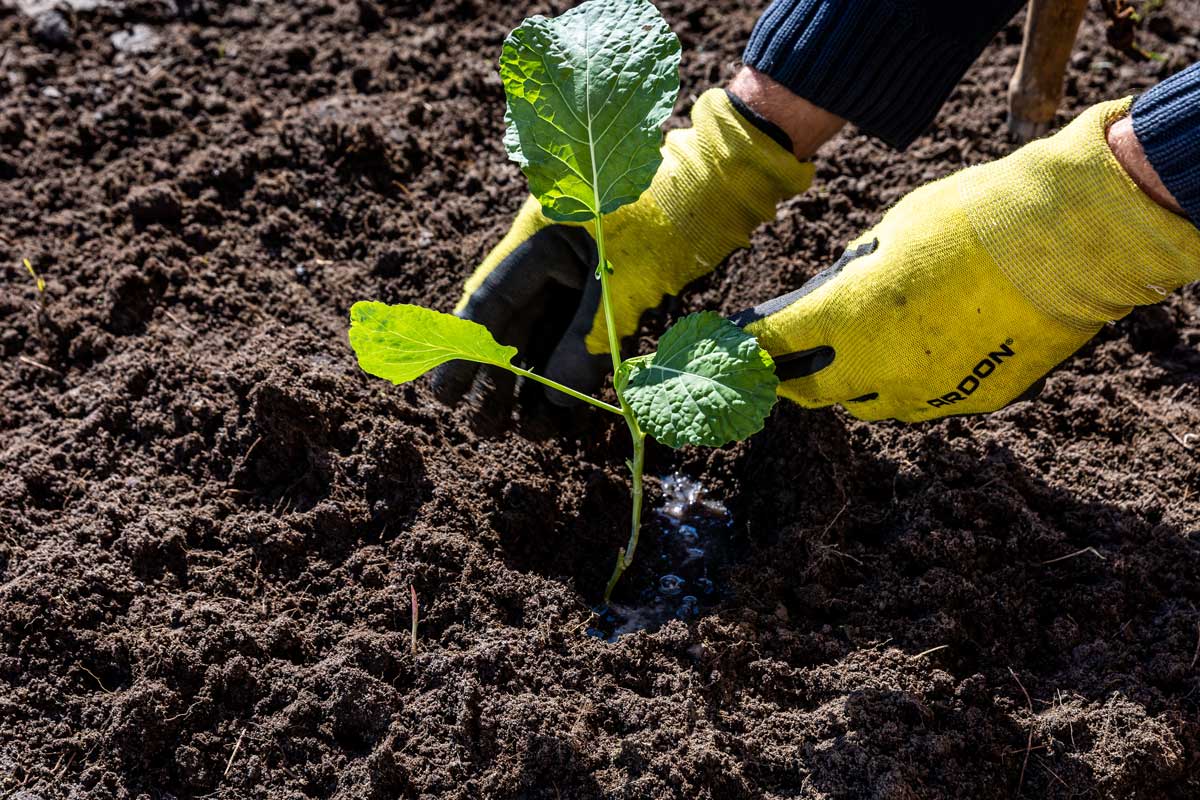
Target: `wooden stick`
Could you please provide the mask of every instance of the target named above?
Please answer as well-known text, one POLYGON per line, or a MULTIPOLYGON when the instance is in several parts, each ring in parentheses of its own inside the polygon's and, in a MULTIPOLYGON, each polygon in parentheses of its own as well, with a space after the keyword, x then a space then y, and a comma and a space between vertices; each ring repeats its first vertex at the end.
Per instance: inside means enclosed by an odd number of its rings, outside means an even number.
POLYGON ((1023 143, 1044 135, 1049 131, 1062 98, 1065 72, 1078 30, 1087 6, 1087 0, 1030 0, 1024 30, 1024 39, 1018 65, 1009 85, 1009 131, 1017 141, 1023 143))

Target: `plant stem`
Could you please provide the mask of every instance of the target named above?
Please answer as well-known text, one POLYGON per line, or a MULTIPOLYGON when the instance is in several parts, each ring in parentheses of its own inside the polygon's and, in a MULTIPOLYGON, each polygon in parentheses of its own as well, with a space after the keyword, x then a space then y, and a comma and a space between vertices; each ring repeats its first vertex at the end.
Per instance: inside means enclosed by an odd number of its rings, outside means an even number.
POLYGON ((579 400, 586 402, 603 410, 620 415, 624 415, 623 409, 577 391, 531 371, 510 365, 503 366, 516 374, 541 383, 579 400))
POLYGON ((631 531, 627 545, 619 550, 613 573, 607 584, 603 602, 606 607, 610 601, 611 595, 624 570, 631 564, 638 543, 643 495, 643 479, 645 448, 645 436, 623 394, 624 387, 620 379, 620 368, 622 363, 619 338, 616 330, 610 290, 608 280, 608 263, 606 259, 602 216, 598 213, 595 219, 595 236, 599 266, 598 273, 601 284, 602 303, 613 369, 614 389, 620 404, 620 409, 630 431, 633 444, 633 458, 630 462, 632 506, 631 531))
POLYGON ((621 363, 620 344, 614 322, 614 315, 608 281, 608 264, 605 253, 605 245, 602 218, 598 213, 595 220, 595 238, 597 247, 598 263, 598 275, 601 282, 603 308, 607 335, 613 367, 614 386, 624 411, 626 407, 620 387, 615 386, 621 363))
POLYGON ((643 475, 645 448, 645 434, 638 430, 633 439, 634 456, 630 463, 632 479, 632 509, 631 532, 627 545, 619 550, 614 570, 607 584, 604 596, 604 607, 609 604, 612 592, 626 568, 632 564, 634 554, 638 543, 643 495, 643 475))

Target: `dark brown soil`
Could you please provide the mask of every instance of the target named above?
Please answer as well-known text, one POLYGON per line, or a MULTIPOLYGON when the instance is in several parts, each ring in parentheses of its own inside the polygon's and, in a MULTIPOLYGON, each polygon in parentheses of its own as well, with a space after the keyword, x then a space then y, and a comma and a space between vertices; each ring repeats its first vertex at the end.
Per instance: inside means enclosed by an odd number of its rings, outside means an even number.
MULTIPOLYGON (((594 414, 573 425, 529 415, 498 431, 435 403, 424 384, 397 389, 359 373, 344 338, 349 304, 360 297, 451 306, 463 278, 505 227, 525 188, 501 149, 502 95, 494 63, 503 34, 537 6, 464 0, 293 4, 134 0, 37 21, 0 9, 0 799, 17 798, 1009 798, 1192 798, 1200 794, 1200 444, 1200 305, 1195 286, 1112 327, 1051 378, 1043 397, 992 416, 917 426, 858 423, 840 412, 778 408, 765 435, 721 452, 650 453, 654 469, 701 476, 733 508, 742 559, 720 577, 728 596, 712 615, 606 643, 584 634, 625 525, 624 432, 594 414), (420 651, 410 654, 409 585, 421 598, 420 651), (29 257, 48 283, 40 298, 20 258, 29 257)), ((1014 22, 969 73, 929 134, 902 155, 850 131, 821 160, 817 185, 681 304, 730 312, 799 285, 913 186, 1006 152, 1004 90, 1016 60, 1021 28, 1014 22)), ((1107 49, 1094 11, 1071 66, 1064 120, 1092 102, 1136 91, 1200 56, 1200 2, 1173 0, 1143 42, 1167 61, 1133 64, 1107 49)), ((683 116, 697 93, 729 75, 755 17, 736 2, 672 1, 663 10, 684 41, 683 116)), ((651 541, 624 591, 650 580, 651 541)))

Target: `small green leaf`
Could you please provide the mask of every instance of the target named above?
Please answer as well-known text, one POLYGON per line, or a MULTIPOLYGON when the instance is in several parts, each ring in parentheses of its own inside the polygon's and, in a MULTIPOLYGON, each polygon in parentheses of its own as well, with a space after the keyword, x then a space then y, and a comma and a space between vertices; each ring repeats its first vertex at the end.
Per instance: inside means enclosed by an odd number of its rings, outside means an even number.
POLYGON ((505 39, 499 66, 508 101, 505 142, 510 157, 520 164, 547 216, 558 221, 586 221, 636 200, 650 184, 660 163, 661 125, 671 112, 679 87, 680 42, 650 0, 589 0, 555 18, 529 17, 505 39))
POLYGON ((642 428, 660 442, 675 448, 690 445, 718 446, 745 438, 761 429, 775 401, 777 383, 773 361, 752 336, 714 312, 703 312, 685 317, 661 337, 658 352, 630 360, 624 395, 642 428))
POLYGON ((499 345, 484 325, 448 314, 409 304, 389 305, 381 302, 361 301, 353 305, 350 312, 351 323, 349 338, 361 368, 366 372, 398 384, 407 382, 450 360, 463 359, 508 368, 518 351, 514 347, 499 345))
POLYGON ((45 280, 36 272, 28 258, 24 258, 23 263, 26 269, 34 280, 37 289, 39 293, 45 293, 45 280))

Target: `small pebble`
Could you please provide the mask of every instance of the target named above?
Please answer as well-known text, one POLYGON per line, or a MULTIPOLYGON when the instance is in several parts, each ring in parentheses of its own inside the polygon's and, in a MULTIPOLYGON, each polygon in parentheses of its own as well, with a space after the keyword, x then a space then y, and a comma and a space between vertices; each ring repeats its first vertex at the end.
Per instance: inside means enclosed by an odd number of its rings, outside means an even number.
POLYGON ((149 25, 139 23, 134 25, 131 29, 115 32, 110 38, 111 44, 120 52, 131 54, 143 54, 153 52, 158 47, 159 37, 149 25))
POLYGON ((38 44, 50 49, 66 49, 71 45, 73 34, 71 25, 61 12, 49 10, 35 16, 30 27, 31 36, 38 44))

